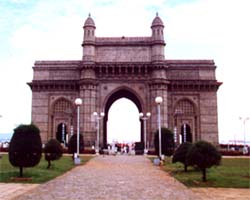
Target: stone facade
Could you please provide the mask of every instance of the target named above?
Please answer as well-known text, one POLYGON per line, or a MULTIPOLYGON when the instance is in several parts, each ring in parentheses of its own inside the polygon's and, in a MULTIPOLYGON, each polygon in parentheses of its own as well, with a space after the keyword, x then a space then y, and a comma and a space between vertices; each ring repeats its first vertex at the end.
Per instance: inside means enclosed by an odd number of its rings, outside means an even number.
MULTIPOLYGON (((43 142, 51 138, 65 138, 71 133, 76 131, 77 112, 74 102, 76 98, 81 97, 84 103, 80 106, 80 129, 84 136, 85 145, 90 147, 96 142, 96 123, 92 116, 93 112, 105 112, 100 133, 100 144, 104 147, 107 143, 107 120, 109 108, 118 99, 124 97, 133 101, 140 112, 151 112, 151 117, 148 121, 146 129, 149 146, 153 148, 153 134, 157 128, 157 113, 155 101, 155 97, 160 96, 164 99, 161 108, 161 115, 162 125, 175 131, 177 144, 185 139, 189 141, 205 140, 218 144, 217 103, 217 91, 221 83, 216 81, 215 72, 216 67, 213 60, 165 60, 164 55, 165 42, 164 37, 164 25, 158 14, 151 24, 152 35, 148 37, 117 37, 107 38, 95 36, 95 24, 90 15, 84 23, 83 55, 82 60, 72 61, 36 61, 33 68, 34 72, 33 82, 28 83, 32 90, 32 120, 40 129, 43 142)), ((143 134, 141 130, 141 141, 143 141, 143 134)), ((143 130, 143 122, 140 129, 143 130)))

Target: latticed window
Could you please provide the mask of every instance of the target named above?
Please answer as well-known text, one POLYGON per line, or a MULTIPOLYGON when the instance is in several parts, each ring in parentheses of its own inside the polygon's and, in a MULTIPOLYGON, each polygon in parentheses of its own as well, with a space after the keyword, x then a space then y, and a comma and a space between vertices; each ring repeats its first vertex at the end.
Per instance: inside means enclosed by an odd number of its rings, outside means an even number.
POLYGON ((54 113, 65 112, 70 112, 71 110, 71 103, 68 101, 64 99, 61 99, 57 101, 54 105, 54 110, 53 108, 54 113))
POLYGON ((194 105, 189 101, 187 100, 181 100, 177 105, 176 110, 180 111, 182 114, 189 115, 194 115, 195 113, 194 105))

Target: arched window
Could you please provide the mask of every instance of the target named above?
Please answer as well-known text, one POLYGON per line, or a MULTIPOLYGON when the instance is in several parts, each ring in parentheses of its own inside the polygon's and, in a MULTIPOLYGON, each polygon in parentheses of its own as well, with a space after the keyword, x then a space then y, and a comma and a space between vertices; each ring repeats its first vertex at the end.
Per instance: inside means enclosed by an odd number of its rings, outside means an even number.
POLYGON ((193 115, 195 114, 195 110, 194 106, 189 100, 185 99, 180 101, 179 101, 177 105, 175 110, 177 110, 181 112, 181 114, 188 115, 193 115))
POLYGON ((71 103, 68 101, 64 99, 59 99, 54 105, 53 112, 56 113, 64 113, 62 112, 70 113, 72 110, 71 103))

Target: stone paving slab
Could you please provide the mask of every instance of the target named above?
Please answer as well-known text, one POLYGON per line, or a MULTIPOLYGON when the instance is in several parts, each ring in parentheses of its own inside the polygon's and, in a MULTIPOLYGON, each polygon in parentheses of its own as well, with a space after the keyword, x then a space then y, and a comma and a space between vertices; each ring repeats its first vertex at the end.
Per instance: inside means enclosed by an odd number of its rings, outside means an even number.
POLYGON ((0 183, 0 200, 9 200, 13 199, 18 196, 35 188, 40 184, 30 184, 12 183, 0 183))
POLYGON ((39 186, 35 189, 20 196, 13 199, 20 200, 51 200, 55 199, 60 200, 71 200, 69 199, 80 200, 82 199, 87 200, 129 200, 127 199, 134 200, 140 199, 151 200, 159 200, 164 199, 177 200, 181 199, 190 200, 199 199, 197 195, 192 190, 188 189, 182 184, 177 181, 159 168, 160 167, 153 166, 149 160, 143 156, 99 156, 90 160, 86 165, 77 167, 63 175, 53 180, 39 186))
POLYGON ((236 188, 192 188, 191 190, 195 192, 196 194, 200 196, 202 200, 250 200, 250 189, 236 188))

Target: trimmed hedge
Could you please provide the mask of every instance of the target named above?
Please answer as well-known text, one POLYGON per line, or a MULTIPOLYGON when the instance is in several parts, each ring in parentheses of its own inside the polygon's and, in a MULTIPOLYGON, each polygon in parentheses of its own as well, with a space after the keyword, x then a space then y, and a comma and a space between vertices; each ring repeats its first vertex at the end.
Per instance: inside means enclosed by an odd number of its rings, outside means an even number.
POLYGON ((178 147, 174 153, 172 160, 173 163, 180 162, 184 165, 184 171, 187 172, 188 163, 187 162, 187 155, 191 148, 192 148, 193 144, 189 142, 184 142, 186 143, 183 143, 178 147))
POLYGON ((205 183, 206 179, 206 169, 211 167, 214 165, 219 165, 221 160, 221 155, 214 145, 206 141, 197 141, 188 152, 187 155, 186 160, 187 158, 187 164, 192 166, 197 167, 202 170, 202 175, 203 173, 202 179, 205 183))
POLYGON ((57 160, 61 158, 63 153, 63 149, 59 141, 55 139, 50 139, 45 146, 44 150, 45 156, 45 160, 49 161, 48 162, 48 164, 47 168, 49 169, 51 165, 51 161, 57 160))
POLYGON ((9 147, 9 160, 12 165, 16 167, 19 167, 20 171, 20 177, 23 177, 23 168, 26 167, 33 167, 37 165, 40 161, 42 154, 42 144, 40 135, 40 131, 35 125, 31 124, 29 125, 21 125, 14 129, 14 133, 11 139, 9 147))
MULTIPOLYGON (((173 154, 174 150, 174 140, 173 136, 174 136, 172 131, 166 128, 162 127, 161 130, 161 140, 162 154, 167 156, 171 156, 173 154)), ((159 133, 158 129, 155 133, 154 142, 155 146, 155 150, 158 155, 159 155, 159 133)))

